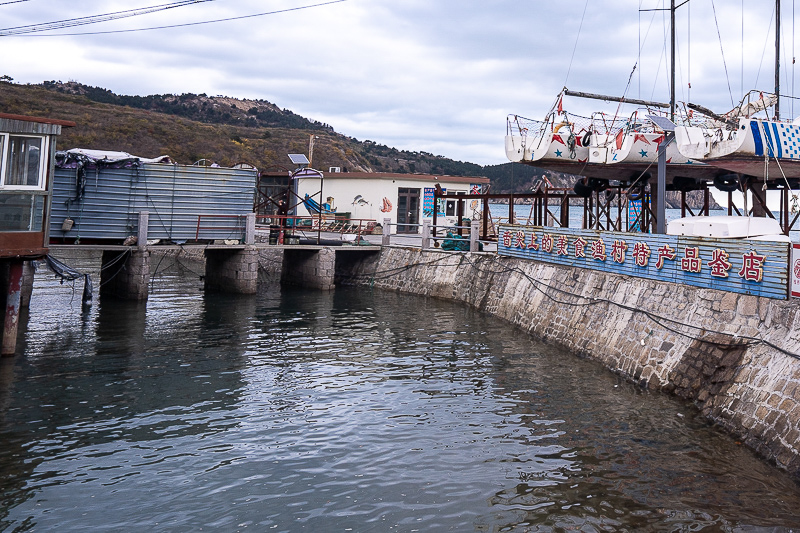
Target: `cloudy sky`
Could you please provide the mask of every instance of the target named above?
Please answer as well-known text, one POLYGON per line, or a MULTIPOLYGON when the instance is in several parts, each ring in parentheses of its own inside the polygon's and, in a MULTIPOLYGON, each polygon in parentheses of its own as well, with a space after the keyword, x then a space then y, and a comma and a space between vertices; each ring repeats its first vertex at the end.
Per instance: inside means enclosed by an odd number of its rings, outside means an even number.
MULTIPOLYGON (((11 28, 171 4, 172 0, 0 0, 0 75, 9 75, 18 83, 39 83, 45 80, 76 81, 130 95, 197 93, 267 100, 309 118, 330 124, 345 135, 409 150, 420 150, 480 164, 506 163, 503 144, 508 113, 543 119, 564 85, 573 90, 667 102, 669 98, 669 14, 662 0, 563 0, 559 2, 525 0, 208 0, 127 18, 19 35, 11 28), (245 16, 229 21, 138 31, 120 31, 203 22, 245 16)), ((750 89, 774 89, 774 7, 765 1, 693 0, 677 9, 678 56, 677 97, 724 113, 750 89)), ((782 94, 793 94, 794 1, 782 0, 782 94)), ((568 97, 563 106, 571 112, 588 115, 597 109, 615 113, 618 105, 568 97)), ((793 99, 782 100, 783 117, 793 114, 793 99)))

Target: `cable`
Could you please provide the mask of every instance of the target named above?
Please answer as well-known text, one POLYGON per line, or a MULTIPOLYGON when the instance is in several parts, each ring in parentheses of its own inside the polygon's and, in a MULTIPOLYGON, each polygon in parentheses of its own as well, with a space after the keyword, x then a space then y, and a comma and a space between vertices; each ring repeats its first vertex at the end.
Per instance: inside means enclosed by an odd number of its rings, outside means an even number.
POLYGON ((578 42, 580 37, 581 31, 585 16, 589 1, 590 0, 586 0, 580 24, 578 30, 578 34, 576 37, 575 45, 574 45, 564 84, 565 88, 568 84, 568 81, 576 50, 577 50, 578 42))
POLYGON ((12 1, 8 1, 0 3, 0 6, 5 5, 29 1, 31 0, 10 0, 12 1))
MULTIPOLYGON (((128 33, 134 32, 185 27, 222 22, 245 19, 290 12, 344 2, 348 0, 332 0, 326 2, 279 10, 248 15, 218 19, 189 23, 132 29, 107 31, 63 33, 44 35, 22 35, 29 37, 45 37, 68 36, 99 35, 107 34, 128 33)), ((200 0, 203 1, 215 1, 213 0, 200 0)), ((0 31, 0 37, 4 36, 0 31)))
MULTIPOLYGON (((796 354, 778 346, 767 340, 745 335, 732 334, 727 332, 713 330, 659 315, 649 311, 604 298, 590 297, 568 291, 534 278, 517 266, 502 265, 501 269, 485 269, 473 262, 469 254, 462 254, 461 262, 466 262, 480 274, 486 273, 497 274, 513 272, 522 276, 530 282, 532 286, 544 296, 555 303, 575 307, 586 307, 599 304, 612 305, 635 314, 643 315, 663 328, 674 333, 690 339, 717 346, 730 348, 763 344, 787 356, 800 360, 800 354, 796 354), (733 337, 738 340, 732 343, 725 343, 707 338, 700 337, 679 329, 677 327, 696 330, 703 333, 724 337, 733 337), (576 299, 585 301, 569 301, 558 298, 547 292, 554 292, 576 299), (666 324, 673 324, 675 328, 666 324)), ((369 279, 371 286, 375 279, 385 279, 398 272, 408 270, 412 268, 431 265, 451 257, 453 254, 448 254, 439 259, 432 261, 413 263, 399 267, 378 271, 376 266, 376 270, 371 274, 351 275, 349 279, 369 279)), ((500 256, 490 255, 492 263, 501 263, 500 256)))
POLYGON ((217 0, 182 0, 175 2, 147 7, 103 14, 49 22, 40 24, 27 25, 0 29, 0 36, 18 35, 22 34, 39 32, 91 24, 136 16, 194 4, 216 1, 217 0))
POLYGON ((712 10, 714 14, 714 19, 720 45, 722 60, 723 58, 723 64, 726 76, 726 80, 729 92, 732 107, 735 105, 730 84, 730 80, 728 72, 727 66, 724 55, 724 50, 722 44, 721 34, 715 8, 714 0, 711 1, 712 10))

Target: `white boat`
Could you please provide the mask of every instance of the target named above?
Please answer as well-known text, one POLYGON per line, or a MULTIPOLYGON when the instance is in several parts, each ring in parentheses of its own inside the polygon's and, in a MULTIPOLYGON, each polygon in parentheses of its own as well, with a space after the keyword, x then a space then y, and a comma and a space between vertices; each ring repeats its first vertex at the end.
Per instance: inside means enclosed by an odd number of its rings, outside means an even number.
POLYGON ((782 232, 781 226, 777 220, 765 217, 729 216, 695 216, 673 220, 668 223, 667 234, 672 235, 719 238, 726 238, 749 239, 768 241, 791 242, 790 238, 782 232))
POLYGON ((740 106, 725 115, 707 118, 704 123, 690 126, 680 126, 675 129, 678 150, 682 155, 735 173, 769 179, 800 178, 800 119, 792 122, 771 120, 751 116, 775 104, 777 98, 773 95, 761 95, 755 100, 752 92, 740 106))
MULTIPOLYGON (((624 126, 613 138, 598 142, 599 153, 598 161, 602 160, 602 155, 605 151, 605 163, 609 164, 642 163, 657 163, 659 147, 666 137, 665 132, 642 115, 654 112, 638 110, 633 113, 624 126)), ((694 163, 691 159, 681 154, 675 143, 669 143, 666 148, 666 161, 668 165, 689 165, 694 163)), ((593 161, 593 153, 590 149, 590 161, 593 161)))
POLYGON ((507 134, 505 140, 505 147, 507 158, 513 162, 524 162, 528 163, 542 160, 569 161, 584 163, 588 160, 588 146, 584 146, 583 140, 589 129, 590 119, 562 113, 564 118, 560 118, 552 111, 543 122, 511 114, 507 119, 507 134))

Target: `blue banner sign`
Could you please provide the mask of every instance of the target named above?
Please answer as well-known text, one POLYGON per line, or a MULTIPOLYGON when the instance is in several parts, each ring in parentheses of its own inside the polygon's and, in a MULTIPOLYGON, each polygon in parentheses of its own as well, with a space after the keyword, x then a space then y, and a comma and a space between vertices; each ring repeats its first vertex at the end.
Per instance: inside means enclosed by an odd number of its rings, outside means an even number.
POLYGON ((717 239, 656 234, 614 232, 563 228, 510 225, 501 225, 498 240, 498 254, 503 255, 650 279, 786 300, 789 293, 789 243, 743 239, 717 239))

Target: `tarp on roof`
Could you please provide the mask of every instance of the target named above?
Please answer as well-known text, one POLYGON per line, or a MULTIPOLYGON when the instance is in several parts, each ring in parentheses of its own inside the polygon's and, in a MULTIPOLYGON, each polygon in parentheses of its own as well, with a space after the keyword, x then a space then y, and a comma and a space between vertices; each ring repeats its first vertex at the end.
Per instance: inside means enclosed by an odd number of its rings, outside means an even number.
POLYGON ((74 148, 66 151, 60 151, 56 153, 56 166, 59 168, 77 168, 84 167, 93 168, 97 167, 112 168, 130 168, 146 163, 163 163, 170 164, 174 163, 169 155, 164 155, 154 158, 145 158, 133 155, 126 152, 114 151, 93 150, 89 149, 74 148))

